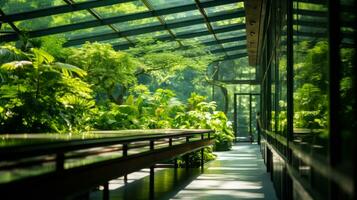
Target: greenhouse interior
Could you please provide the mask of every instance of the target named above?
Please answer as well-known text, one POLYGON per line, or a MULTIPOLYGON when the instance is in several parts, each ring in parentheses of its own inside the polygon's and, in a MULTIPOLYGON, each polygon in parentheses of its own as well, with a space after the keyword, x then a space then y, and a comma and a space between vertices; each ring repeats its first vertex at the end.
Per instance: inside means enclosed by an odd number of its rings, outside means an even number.
POLYGON ((0 0, 0 199, 66 199, 70 200, 125 199, 198 199, 202 200, 259 199, 324 199, 343 200, 356 199, 356 132, 357 128, 356 109, 356 48, 357 4, 355 0, 116 0, 0 0))

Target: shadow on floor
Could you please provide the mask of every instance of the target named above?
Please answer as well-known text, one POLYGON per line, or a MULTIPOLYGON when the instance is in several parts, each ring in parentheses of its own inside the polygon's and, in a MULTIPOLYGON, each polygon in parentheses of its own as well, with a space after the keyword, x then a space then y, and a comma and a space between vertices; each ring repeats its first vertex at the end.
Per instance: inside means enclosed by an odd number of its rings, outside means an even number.
MULTIPOLYGON (((155 169, 155 187, 154 199, 164 200, 165 199, 176 199, 214 200, 247 199, 268 199, 273 200, 277 199, 268 173, 266 173, 266 169, 261 156, 258 145, 255 144, 240 143, 234 145, 232 151, 224 152, 217 152, 218 156, 216 160, 211 162, 206 165, 203 173, 198 169, 155 169)), ((122 178, 110 182, 110 199, 145 200, 150 198, 150 191, 149 193, 150 183, 149 172, 147 169, 129 175, 129 183, 124 187, 122 178)), ((101 192, 98 191, 91 194, 91 199, 102 199, 101 192)))
MULTIPOLYGON (((123 178, 111 181, 110 186, 110 199, 114 199, 117 200, 121 199, 126 200, 137 200, 158 199, 162 200, 171 198, 184 188, 201 174, 201 169, 173 169, 155 169, 154 190, 154 197, 150 197, 150 181, 149 172, 147 169, 142 171, 138 173, 130 174, 128 177, 128 183, 125 187, 122 179, 123 178)), ((102 195, 101 191, 97 191, 90 194, 90 199, 97 200, 102 199, 102 195)))

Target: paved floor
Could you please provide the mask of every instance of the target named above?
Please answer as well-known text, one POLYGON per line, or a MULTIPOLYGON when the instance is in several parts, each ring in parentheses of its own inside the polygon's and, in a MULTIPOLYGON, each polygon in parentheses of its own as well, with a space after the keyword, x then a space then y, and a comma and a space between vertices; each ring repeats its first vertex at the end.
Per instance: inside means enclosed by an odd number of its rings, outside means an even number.
POLYGON ((273 187, 269 174, 266 173, 266 169, 262 160, 258 145, 243 143, 239 143, 233 147, 233 150, 228 152, 218 152, 218 159, 208 164, 203 174, 200 175, 184 188, 178 192, 179 193, 170 199, 177 199, 216 200, 223 199, 221 200, 238 199, 268 199, 272 200, 277 199, 273 187))
MULTIPOLYGON (((277 199, 269 175, 266 170, 257 144, 240 143, 232 147, 232 151, 224 152, 217 152, 218 156, 216 160, 206 164, 203 174, 200 169, 192 169, 188 170, 184 169, 155 169, 154 193, 154 197, 149 195, 149 176, 148 169, 133 173, 128 176, 129 182, 125 187, 122 178, 110 182, 110 199, 160 199, 165 200, 169 199, 178 200, 210 200, 251 199, 277 199)), ((102 193, 98 191, 92 193, 90 199, 102 199, 102 193)))

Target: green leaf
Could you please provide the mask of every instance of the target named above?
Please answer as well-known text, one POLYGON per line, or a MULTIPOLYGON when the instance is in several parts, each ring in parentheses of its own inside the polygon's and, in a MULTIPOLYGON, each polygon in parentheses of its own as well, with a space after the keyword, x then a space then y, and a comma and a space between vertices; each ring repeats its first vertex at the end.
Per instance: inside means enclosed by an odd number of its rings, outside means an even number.
POLYGON ((74 73, 81 77, 83 77, 87 75, 87 72, 78 67, 77 67, 73 65, 59 62, 56 62, 52 65, 56 68, 60 70, 61 70, 64 75, 69 76, 72 74, 70 73, 74 73))
POLYGON ((20 68, 24 68, 26 66, 31 66, 33 63, 30 61, 14 61, 12 62, 6 63, 1 66, 1 69, 3 69, 7 71, 12 71, 20 68))
POLYGON ((34 54, 34 59, 37 65, 40 65, 44 63, 49 64, 53 62, 54 62, 54 57, 45 51, 40 49, 34 48, 33 47, 32 51, 34 54))

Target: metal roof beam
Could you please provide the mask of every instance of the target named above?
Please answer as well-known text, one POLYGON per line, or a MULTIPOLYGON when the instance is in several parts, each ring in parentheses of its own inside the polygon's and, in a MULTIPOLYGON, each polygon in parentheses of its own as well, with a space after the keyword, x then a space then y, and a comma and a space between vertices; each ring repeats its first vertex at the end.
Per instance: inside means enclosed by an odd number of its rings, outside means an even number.
POLYGON ((217 81, 227 84, 247 84, 254 85, 258 85, 261 83, 257 80, 217 80, 217 81))
MULTIPOLYGON (((216 35, 211 24, 210 20, 209 20, 207 15, 205 11, 201 6, 201 2, 199 0, 195 0, 196 5, 202 16, 204 17, 206 26, 208 30, 213 36, 218 43, 219 43, 219 40, 216 35)), ((222 51, 223 52, 227 55, 226 51, 224 49, 223 45, 221 44, 218 45, 221 47, 222 51)))
MULTIPOLYGON (((43 29, 37 30, 27 31, 26 35, 31 38, 38 37, 66 32, 71 31, 83 29, 112 24, 130 21, 143 19, 153 17, 178 13, 188 11, 195 10, 197 9, 196 4, 189 4, 189 5, 160 9, 153 11, 147 11, 119 16, 104 18, 100 21, 96 20, 91 20, 83 22, 76 23, 43 29)), ((223 5, 231 3, 243 1, 241 0, 226 0, 224 1, 211 1, 202 3, 201 6, 205 8, 223 5)), ((18 39, 18 37, 15 33, 6 37, 2 38, 3 41, 13 41, 18 39)))
MULTIPOLYGON (((242 41, 245 41, 246 37, 244 34, 243 36, 233 37, 219 40, 221 44, 226 43, 242 41)), ((125 50, 131 47, 133 47, 133 45, 126 43, 127 44, 123 44, 115 45, 114 43, 113 48, 116 50, 125 50)), ((200 44, 207 46, 215 45, 219 44, 216 40, 212 40, 212 41, 203 42, 200 44)), ((159 40, 159 38, 156 39, 159 40)), ((217 30, 219 30, 218 28, 217 30)), ((208 32, 207 34, 209 34, 208 32)))
MULTIPOLYGON (((0 17, 0 21, 7 22, 11 22, 31 19, 41 17, 72 12, 84 10, 99 7, 108 6, 116 4, 137 1, 135 0, 96 0, 92 1, 79 3, 74 4, 70 6, 66 5, 63 5, 35 10, 31 11, 16 13, 0 17)), ((224 1, 215 1, 205 2, 205 6, 208 7, 223 5, 237 2, 241 2, 243 0, 226 0, 224 1)), ((160 10, 165 10, 169 11, 176 8, 181 9, 184 11, 190 7, 195 4, 188 5, 175 7, 160 10)))
MULTIPOLYGON (((137 35, 154 32, 165 30, 166 30, 166 28, 172 29, 204 23, 204 19, 200 18, 197 18, 184 21, 169 23, 165 25, 159 24, 161 25, 156 25, 152 26, 139 28, 125 31, 122 31, 120 34, 116 33, 100 34, 88 37, 84 37, 70 40, 64 44, 66 45, 64 46, 69 46, 78 45, 83 43, 87 41, 93 42, 96 41, 101 41, 106 40, 123 37, 126 36, 132 36, 137 35)), ((239 10, 235 12, 225 13, 221 13, 217 15, 213 16, 209 18, 211 22, 235 18, 239 17, 240 16, 244 16, 244 10, 239 10)))
POLYGON ((11 22, 25 20, 41 17, 53 15, 60 14, 77 11, 89 9, 98 7, 107 6, 120 3, 131 2, 136 0, 94 0, 96 1, 91 1, 87 2, 77 3, 70 5, 63 5, 52 7, 39 9, 31 11, 16 13, 3 16, 0 17, 0 21, 7 22, 11 22))
POLYGON ((247 46, 245 45, 238 45, 240 46, 235 46, 222 49, 223 48, 211 50, 210 52, 213 53, 219 53, 233 51, 239 50, 243 50, 247 49, 247 46))
POLYGON ((229 55, 222 58, 221 61, 230 60, 238 59, 241 58, 246 57, 249 55, 246 53, 238 53, 240 54, 229 55))

